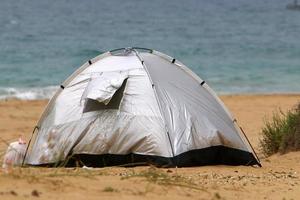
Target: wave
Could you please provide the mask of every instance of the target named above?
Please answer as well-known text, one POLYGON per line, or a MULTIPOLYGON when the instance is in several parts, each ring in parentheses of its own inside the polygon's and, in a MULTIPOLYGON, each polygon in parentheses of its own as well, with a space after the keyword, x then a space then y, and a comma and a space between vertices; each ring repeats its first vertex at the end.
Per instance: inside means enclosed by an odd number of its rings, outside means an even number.
POLYGON ((45 86, 47 87, 43 87, 25 88, 18 88, 10 87, 4 88, 6 87, 0 87, 0 99, 13 99, 30 100, 49 99, 51 98, 59 87, 57 86, 45 86))
MULTIPOLYGON (((25 87, 21 88, 7 87, 0 87, 0 100, 7 99, 33 100, 37 100, 50 99, 58 89, 60 87, 58 86, 46 86, 44 87, 25 87)), ((298 88, 276 88, 276 89, 269 87, 261 87, 239 86, 232 86, 225 88, 216 84, 213 88, 215 92, 219 95, 224 95, 247 94, 299 94, 299 90, 296 89, 298 88)))

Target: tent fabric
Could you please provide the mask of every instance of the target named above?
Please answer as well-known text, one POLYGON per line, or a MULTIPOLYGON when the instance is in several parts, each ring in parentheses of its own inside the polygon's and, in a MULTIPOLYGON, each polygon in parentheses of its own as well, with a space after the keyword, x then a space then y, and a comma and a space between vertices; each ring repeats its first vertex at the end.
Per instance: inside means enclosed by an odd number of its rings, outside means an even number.
POLYGON ((208 164, 260 164, 251 146, 236 124, 235 120, 224 105, 203 80, 178 61, 157 51, 139 51, 139 49, 127 49, 115 54, 109 52, 99 56, 86 63, 69 77, 50 101, 37 125, 38 131, 33 139, 25 159, 25 164, 32 165, 44 165, 63 162, 68 160, 70 165, 74 159, 86 160, 87 164, 110 165, 143 162, 164 166, 188 166, 208 164), (106 163, 99 164, 106 158, 106 163))

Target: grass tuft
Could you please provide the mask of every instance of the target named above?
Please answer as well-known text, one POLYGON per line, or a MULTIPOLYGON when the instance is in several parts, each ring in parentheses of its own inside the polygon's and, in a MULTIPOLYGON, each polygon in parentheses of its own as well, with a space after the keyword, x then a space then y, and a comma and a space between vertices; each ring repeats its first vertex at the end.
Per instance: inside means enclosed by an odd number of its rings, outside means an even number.
POLYGON ((265 125, 261 131, 262 137, 260 141, 260 146, 263 153, 267 156, 277 153, 283 154, 292 151, 296 151, 300 150, 300 102, 295 108, 284 113, 281 110, 274 113, 272 119, 269 121, 265 122, 265 125))
POLYGON ((104 188, 103 191, 104 192, 119 192, 119 190, 117 189, 115 189, 109 186, 108 186, 104 188))
POLYGON ((190 179, 180 175, 172 175, 154 167, 151 167, 146 170, 144 170, 140 172, 136 172, 133 170, 122 177, 121 180, 138 177, 143 178, 149 183, 153 183, 158 185, 167 186, 177 186, 191 189, 204 191, 207 192, 204 188, 200 187, 190 179))

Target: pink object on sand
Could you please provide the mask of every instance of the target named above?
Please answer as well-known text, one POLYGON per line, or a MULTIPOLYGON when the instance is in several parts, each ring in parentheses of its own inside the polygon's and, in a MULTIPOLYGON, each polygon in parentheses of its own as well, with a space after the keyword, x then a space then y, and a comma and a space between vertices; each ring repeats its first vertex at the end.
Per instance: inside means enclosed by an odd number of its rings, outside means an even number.
POLYGON ((10 167, 17 166, 21 166, 25 154, 26 148, 26 142, 21 136, 18 141, 10 143, 10 144, 7 149, 4 159, 2 167, 6 169, 7 169, 10 167))

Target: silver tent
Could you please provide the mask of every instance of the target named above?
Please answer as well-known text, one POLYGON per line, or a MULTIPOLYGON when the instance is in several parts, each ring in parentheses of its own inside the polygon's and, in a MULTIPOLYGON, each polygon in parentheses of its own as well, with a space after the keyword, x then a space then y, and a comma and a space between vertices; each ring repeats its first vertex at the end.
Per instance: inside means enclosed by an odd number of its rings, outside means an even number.
POLYGON ((123 48, 104 53, 88 61, 70 76, 60 87, 48 105, 38 122, 24 159, 24 164, 31 165, 51 165, 61 163, 68 165, 74 165, 79 163, 89 166, 105 166, 142 163, 163 166, 191 166, 215 164, 246 165, 260 165, 258 158, 246 137, 237 124, 235 119, 208 85, 200 78, 179 61, 157 51, 143 48, 123 48))

